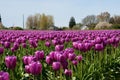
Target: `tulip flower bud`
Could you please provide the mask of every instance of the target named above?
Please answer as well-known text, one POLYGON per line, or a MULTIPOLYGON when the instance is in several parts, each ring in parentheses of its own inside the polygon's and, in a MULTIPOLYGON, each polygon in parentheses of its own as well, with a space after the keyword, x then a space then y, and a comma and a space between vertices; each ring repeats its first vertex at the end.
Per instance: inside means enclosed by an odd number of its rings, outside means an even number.
POLYGON ((68 59, 72 61, 73 60, 75 59, 76 55, 77 54, 71 53, 68 55, 68 59))
POLYGON ((0 54, 3 54, 4 50, 4 48, 2 47, 0 47, 0 54))
POLYGON ((46 63, 50 65, 51 63, 52 65, 52 60, 50 56, 46 56, 46 63))
POLYGON ((78 43, 77 42, 73 42, 72 44, 75 49, 78 49, 78 43))
POLYGON ((64 74, 67 76, 71 77, 72 75, 72 70, 65 69, 64 74))
POLYGON ((78 61, 82 61, 82 55, 79 55, 76 57, 78 61))
POLYGON ((27 47, 27 44, 26 43, 22 43, 22 47, 25 48, 27 47))
POLYGON ((39 62, 33 62, 29 64, 30 73, 34 75, 39 75, 42 71, 42 64, 39 62))
POLYGON ((73 60, 72 63, 73 65, 77 65, 78 64, 77 60, 73 60))
POLYGON ((103 44, 95 44, 95 50, 100 51, 102 51, 104 48, 103 44))
POLYGON ((23 58, 22 59, 24 64, 27 65, 31 63, 31 62, 35 60, 33 60, 34 58, 34 57, 30 55, 31 56, 23 56, 23 58))
POLYGON ((53 70, 56 70, 54 71, 60 70, 60 66, 61 66, 60 62, 53 62, 52 65, 53 70))
POLYGON ((17 57, 15 56, 9 56, 5 57, 5 63, 7 67, 7 68, 12 69, 14 69, 16 67, 17 57))
POLYGON ((36 56, 34 57, 38 60, 42 60, 44 57, 44 51, 36 51, 34 56, 36 56))
POLYGON ((46 41, 48 42, 45 42, 45 46, 50 47, 51 43, 50 45, 50 42, 46 41))
POLYGON ((13 45, 14 50, 17 50, 19 47, 19 43, 16 43, 16 41, 13 45))
POLYGON ((26 73, 30 73, 30 69, 29 65, 25 65, 25 71, 26 73))
POLYGON ((13 52, 15 52, 14 46, 13 48, 12 46, 10 50, 13 52))
POLYGON ((5 42, 4 45, 5 48, 10 48, 10 42, 5 42))
POLYGON ((10 73, 6 72, 1 71, 0 74, 0 80, 10 80, 9 78, 9 74, 10 73))
POLYGON ((64 46, 62 45, 56 45, 55 48, 56 51, 62 51, 64 48, 64 46))
POLYGON ((62 62, 61 64, 63 68, 63 69, 67 69, 68 67, 68 62, 66 61, 62 62))

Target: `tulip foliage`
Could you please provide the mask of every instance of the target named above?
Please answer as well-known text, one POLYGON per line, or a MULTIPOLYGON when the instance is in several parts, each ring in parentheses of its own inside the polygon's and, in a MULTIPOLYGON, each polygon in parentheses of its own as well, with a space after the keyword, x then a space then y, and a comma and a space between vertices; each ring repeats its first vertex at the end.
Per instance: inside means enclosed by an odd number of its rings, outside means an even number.
POLYGON ((105 68, 107 64, 112 64, 112 61, 119 57, 120 57, 120 30, 100 30, 88 31, 90 30, 82 31, 41 31, 33 30, 35 31, 30 30, 18 31, 8 30, 10 31, 2 30, 0 32, 0 57, 1 55, 0 62, 0 80, 73 80, 94 80, 98 79, 100 80, 104 80, 105 78, 104 74, 101 73, 104 67, 105 68))

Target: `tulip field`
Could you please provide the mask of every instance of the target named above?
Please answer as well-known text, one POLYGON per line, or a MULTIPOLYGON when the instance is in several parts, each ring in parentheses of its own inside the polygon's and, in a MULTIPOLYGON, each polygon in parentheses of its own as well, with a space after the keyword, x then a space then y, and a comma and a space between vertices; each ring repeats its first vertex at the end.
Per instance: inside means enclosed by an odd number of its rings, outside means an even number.
POLYGON ((50 31, 30 30, 1 30, 0 33, 0 80, 120 80, 120 76, 116 76, 120 74, 120 64, 118 64, 116 69, 116 65, 112 63, 116 61, 114 60, 119 60, 120 63, 120 30, 88 30, 78 31, 80 30, 72 31, 71 30, 65 31, 50 31), (112 67, 110 66, 113 65, 112 67), (113 71, 116 70, 115 72, 113 71))

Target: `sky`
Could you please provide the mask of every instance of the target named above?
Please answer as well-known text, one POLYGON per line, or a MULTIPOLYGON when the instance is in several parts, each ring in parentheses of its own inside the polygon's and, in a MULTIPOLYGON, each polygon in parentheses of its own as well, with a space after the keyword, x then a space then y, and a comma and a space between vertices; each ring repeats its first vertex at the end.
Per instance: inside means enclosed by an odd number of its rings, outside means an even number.
POLYGON ((8 27, 13 26, 23 26, 23 13, 24 15, 25 22, 26 24, 26 20, 29 15, 34 15, 38 13, 43 14, 41 13, 45 13, 47 15, 52 15, 54 18, 55 25, 59 27, 66 26, 70 25, 69 24, 70 17, 73 16, 78 24, 79 23, 80 23, 82 19, 88 15, 98 15, 102 12, 106 12, 106 11, 110 13, 112 15, 110 16, 116 15, 120 15, 120 0, 0 0, 0 12, 2 19, 3 26, 4 25, 8 27))

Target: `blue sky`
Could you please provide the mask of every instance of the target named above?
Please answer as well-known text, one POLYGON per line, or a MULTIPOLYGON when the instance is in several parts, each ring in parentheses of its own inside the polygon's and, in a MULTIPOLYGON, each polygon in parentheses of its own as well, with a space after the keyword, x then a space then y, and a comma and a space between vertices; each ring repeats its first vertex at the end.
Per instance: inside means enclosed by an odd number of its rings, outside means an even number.
POLYGON ((22 16, 24 13, 25 19, 30 15, 33 15, 37 13, 41 13, 40 14, 44 13, 48 15, 53 15, 54 17, 55 25, 60 27, 61 26, 68 26, 70 17, 73 16, 75 17, 76 21, 77 22, 81 22, 81 21, 85 16, 94 14, 97 15, 101 13, 102 12, 108 11, 113 17, 114 14, 119 15, 120 15, 120 0, 0 0, 0 13, 2 16, 2 21, 4 25, 9 27, 10 26, 14 26, 12 25, 18 26, 22 26, 22 16))

